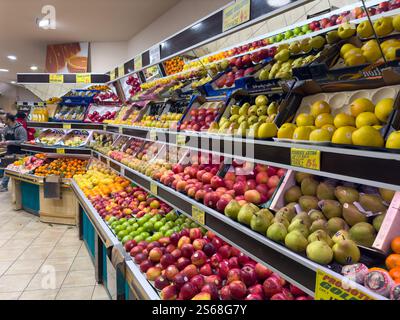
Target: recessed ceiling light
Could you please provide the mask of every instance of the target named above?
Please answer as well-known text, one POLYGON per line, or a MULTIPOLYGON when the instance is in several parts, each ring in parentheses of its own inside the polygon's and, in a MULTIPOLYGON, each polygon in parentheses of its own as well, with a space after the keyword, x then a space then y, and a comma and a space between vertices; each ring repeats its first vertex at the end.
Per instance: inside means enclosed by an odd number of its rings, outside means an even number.
POLYGON ((50 20, 48 19, 42 19, 38 22, 38 26, 41 28, 47 28, 50 24, 50 20))
POLYGON ((11 81, 10 83, 12 84, 16 84, 16 81, 11 81))
POLYGON ((34 65, 33 65, 29 68, 34 71, 38 70, 38 67, 34 65))
POLYGON ((17 60, 17 57, 13 55, 8 55, 7 58, 11 60, 17 60))
POLYGON ((9 72, 9 70, 7 69, 0 69, 0 72, 9 72))

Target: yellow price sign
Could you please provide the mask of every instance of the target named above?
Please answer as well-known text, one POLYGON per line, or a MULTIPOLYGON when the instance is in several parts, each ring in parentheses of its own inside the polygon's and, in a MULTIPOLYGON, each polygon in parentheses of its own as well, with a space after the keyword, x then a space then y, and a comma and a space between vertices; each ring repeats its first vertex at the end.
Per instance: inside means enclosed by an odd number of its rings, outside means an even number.
POLYGON ((150 140, 157 140, 157 132, 155 131, 150 131, 149 135, 150 133, 150 140))
POLYGON ((118 68, 118 77, 120 77, 124 76, 125 72, 124 67, 124 65, 120 66, 118 68))
POLYGON ((68 129, 66 130, 71 129, 71 124, 67 123, 64 123, 63 125, 63 129, 68 129))
POLYGON ((57 154, 65 154, 65 149, 61 148, 57 148, 57 154))
POLYGON ((150 189, 150 190, 152 194, 157 196, 158 192, 158 187, 155 183, 151 182, 150 189))
POLYGON ((251 0, 236 0, 235 3, 224 9, 223 14, 223 32, 231 29, 250 20, 251 4, 251 0))
POLYGON ((192 206, 192 218, 197 222, 203 225, 205 225, 205 212, 203 211, 197 207, 196 206, 192 206))
POLYGON ((115 79, 115 70, 114 68, 111 72, 110 70, 110 81, 116 80, 115 79))
POLYGON ((84 73, 82 74, 76 74, 76 83, 83 83, 87 84, 91 83, 91 74, 84 73))
POLYGON ((186 136, 178 134, 176 137, 176 144, 179 146, 185 146, 186 142, 186 136))
POLYGON ((142 69, 143 64, 142 63, 142 56, 141 54, 139 55, 138 56, 134 58, 134 70, 137 71, 141 69, 142 69))
POLYGON ((318 269, 316 273, 316 281, 315 296, 315 300, 375 300, 375 299, 354 286, 354 281, 352 286, 349 279, 347 280, 339 279, 331 274, 324 271, 318 269))
POLYGON ((291 148, 291 165, 293 166, 305 168, 315 170, 320 170, 320 161, 321 155, 320 151, 316 150, 304 149, 291 148))
POLYGON ((62 83, 64 82, 64 78, 63 74, 50 74, 49 77, 49 83, 62 83))

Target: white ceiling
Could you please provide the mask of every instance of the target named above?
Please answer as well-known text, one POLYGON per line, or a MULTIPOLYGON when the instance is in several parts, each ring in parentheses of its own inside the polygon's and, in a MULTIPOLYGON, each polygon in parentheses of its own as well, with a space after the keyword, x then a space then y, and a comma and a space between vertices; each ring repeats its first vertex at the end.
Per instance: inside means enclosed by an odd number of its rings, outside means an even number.
POLYGON ((106 41, 127 41, 180 1, 178 0, 0 0, 0 68, 9 69, 7 73, 0 72, 0 81, 10 81, 16 79, 16 73, 31 72, 30 65, 36 65, 40 68, 37 72, 44 72, 46 45, 56 43, 65 43, 79 41, 99 42, 106 41), (36 18, 42 17, 41 10, 44 5, 53 5, 56 10, 56 30, 42 30, 36 24, 36 18), (7 55, 17 55, 18 61, 7 60, 7 55))

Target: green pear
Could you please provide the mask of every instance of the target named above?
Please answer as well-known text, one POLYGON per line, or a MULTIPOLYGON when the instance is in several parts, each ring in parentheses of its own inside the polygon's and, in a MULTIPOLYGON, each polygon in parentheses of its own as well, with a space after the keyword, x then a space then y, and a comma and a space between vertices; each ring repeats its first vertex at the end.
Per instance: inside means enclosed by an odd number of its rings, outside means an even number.
POLYGON ((253 204, 246 204, 240 209, 238 213, 237 220, 241 223, 250 226, 253 215, 259 210, 257 206, 256 209, 255 209, 253 204))
POLYGON ((317 210, 312 210, 309 212, 309 216, 312 222, 314 222, 318 220, 322 220, 321 219, 325 220, 325 217, 321 211, 317 210))
POLYGON ((253 115, 249 117, 247 121, 248 125, 250 126, 258 122, 258 117, 255 115, 253 115))
POLYGON ((318 230, 322 230, 326 231, 328 230, 327 225, 327 221, 323 219, 320 219, 313 222, 310 228, 310 232, 312 233, 318 230))
POLYGON ((374 241, 376 236, 376 232, 374 227, 370 224, 365 222, 361 222, 356 224, 349 230, 349 232, 350 238, 354 241, 359 245, 365 246, 367 247, 371 247, 374 241))
POLYGON ((237 220, 239 211, 240 211, 241 207, 238 201, 234 200, 231 200, 225 208, 224 213, 226 216, 234 220, 237 220))
POLYGON ((247 122, 242 122, 239 126, 239 128, 237 130, 236 135, 244 137, 247 135, 248 126, 247 122))
POLYGON ((282 217, 286 219, 290 222, 292 221, 292 220, 296 215, 296 213, 291 210, 286 206, 286 207, 281 208, 275 215, 275 217, 282 217))
POLYGON ((258 107, 255 105, 251 106, 248 110, 247 115, 250 116, 255 116, 257 115, 257 111, 258 107))
POLYGON ((285 218, 281 216, 279 217, 275 216, 273 220, 272 219, 272 223, 281 223, 285 226, 286 230, 288 228, 290 224, 288 220, 285 218))
POLYGON ((296 220, 292 220, 292 221, 288 228, 288 232, 291 232, 296 230, 303 234, 305 236, 303 237, 308 237, 309 233, 309 229, 308 228, 303 221, 304 220, 298 219, 296 220))
POLYGON ((251 220, 250 226, 252 230, 253 230, 260 233, 265 234, 268 228, 271 224, 271 220, 273 219, 273 216, 271 212, 267 209, 262 209, 254 214, 251 220))
POLYGON ((350 237, 350 236, 347 230, 338 230, 332 237, 332 239, 334 243, 338 243, 339 241, 346 240, 351 240, 350 237))
POLYGON ((379 232, 382 224, 385 218, 386 214, 382 214, 377 216, 373 219, 373 225, 376 231, 379 232))
POLYGON ((231 115, 239 115, 240 106, 234 105, 232 105, 231 108, 231 115))
POLYGON ((285 238, 287 234, 287 230, 285 226, 281 223, 276 223, 278 222, 274 223, 273 223, 268 227, 267 232, 266 234, 268 238, 274 241, 279 242, 284 241, 285 238))
POLYGON ((248 114, 248 111, 250 107, 250 104, 249 103, 245 103, 239 110, 239 115, 243 116, 248 114))
POLYGON ((300 231, 296 230, 295 230, 288 233, 285 238, 285 246, 290 249, 296 252, 303 252, 307 249, 308 242, 304 235, 300 231))
POLYGON ((295 221, 296 220, 302 220, 305 225, 306 225, 308 229, 309 227, 310 229, 311 225, 312 222, 309 216, 306 212, 301 212, 295 216, 292 220, 291 222, 295 221))
POLYGON ((313 261, 320 264, 328 264, 332 262, 333 258, 333 251, 329 245, 324 241, 314 241, 309 244, 306 249, 306 253, 308 258, 313 261))
POLYGON ((313 47, 311 48, 318 50, 322 48, 325 44, 325 38, 321 36, 315 36, 317 37, 313 37, 310 41, 310 45, 313 47))
POLYGON ((309 235, 308 240, 310 243, 316 241, 323 241, 327 243, 330 247, 334 245, 334 243, 325 230, 318 230, 309 235))
POLYGON ((267 69, 263 69, 263 71, 262 69, 259 75, 259 79, 260 81, 264 81, 268 80, 269 76, 269 71, 267 69))
POLYGON ((350 240, 341 240, 334 245, 332 249, 334 254, 334 257, 335 261, 343 265, 349 265, 357 263, 360 259, 360 253, 359 249, 354 241, 350 240))

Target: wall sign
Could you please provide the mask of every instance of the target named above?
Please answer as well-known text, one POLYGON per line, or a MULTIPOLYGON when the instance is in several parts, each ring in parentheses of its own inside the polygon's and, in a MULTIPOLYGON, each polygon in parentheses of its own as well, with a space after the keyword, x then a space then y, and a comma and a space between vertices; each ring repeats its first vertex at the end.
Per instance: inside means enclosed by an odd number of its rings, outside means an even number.
POLYGON ((250 20, 251 4, 251 0, 236 0, 236 2, 230 6, 224 9, 223 14, 223 32, 227 31, 246 22, 250 20))
POLYGON ((141 69, 142 69, 142 55, 137 55, 139 56, 135 57, 134 62, 134 70, 137 71, 141 69))
POLYGON ((161 57, 160 46, 158 45, 151 48, 150 48, 149 52, 150 60, 150 64, 156 63, 157 62, 161 60, 161 57))
POLYGON ((49 83, 63 83, 64 81, 64 75, 62 74, 50 74, 49 77, 49 83))

